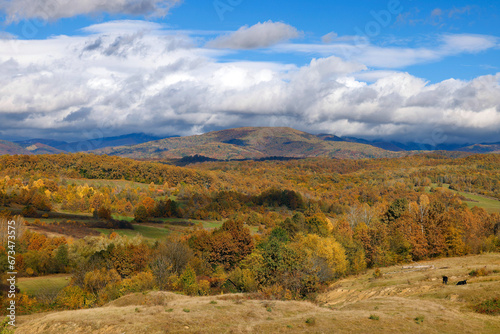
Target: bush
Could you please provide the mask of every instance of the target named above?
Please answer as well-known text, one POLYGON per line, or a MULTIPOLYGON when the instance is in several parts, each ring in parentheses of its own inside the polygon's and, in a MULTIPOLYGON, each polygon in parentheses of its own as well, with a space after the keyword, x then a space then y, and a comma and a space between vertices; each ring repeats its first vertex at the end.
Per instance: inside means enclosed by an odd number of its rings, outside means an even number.
POLYGON ((102 219, 109 220, 111 219, 111 210, 105 207, 100 207, 97 212, 97 217, 102 219))
POLYGON ((239 267, 234 270, 228 275, 228 280, 234 284, 233 287, 237 289, 237 292, 252 292, 257 291, 258 285, 254 275, 251 270, 247 269, 240 269, 239 267))
POLYGON ((479 313, 491 315, 500 315, 500 297, 490 299, 478 304, 474 307, 474 310, 479 313))
POLYGON ((469 272, 469 276, 475 277, 486 276, 490 274, 491 272, 486 269, 486 267, 478 269, 476 269, 469 272))
POLYGON ((381 278, 383 275, 380 269, 378 268, 377 267, 373 273, 373 277, 376 279, 381 278))
POLYGON ((2 321, 0 323, 0 334, 14 334, 14 330, 12 326, 7 322, 9 322, 9 318, 7 317, 2 321))
POLYGON ((121 282, 120 293, 123 295, 127 293, 134 292, 142 292, 151 290, 155 288, 155 278, 151 272, 141 272, 129 278, 125 279, 121 282))
POLYGON ((95 303, 95 299, 89 294, 79 287, 77 286, 68 286, 62 290, 59 294, 57 298, 57 303, 61 306, 67 309, 77 309, 87 307, 91 307, 95 303))
POLYGON ((32 206, 26 206, 26 207, 22 209, 21 214, 22 216, 31 218, 35 218, 39 217, 37 210, 32 206))
POLYGON ((424 316, 418 316, 414 319, 417 324, 419 324, 423 322, 424 320, 424 316))
POLYGON ((381 318, 379 316, 375 315, 370 315, 369 319, 372 320, 378 320, 381 318))
POLYGON ((149 216, 147 210, 145 206, 141 205, 136 210, 134 214, 134 220, 137 222, 146 222, 149 216))

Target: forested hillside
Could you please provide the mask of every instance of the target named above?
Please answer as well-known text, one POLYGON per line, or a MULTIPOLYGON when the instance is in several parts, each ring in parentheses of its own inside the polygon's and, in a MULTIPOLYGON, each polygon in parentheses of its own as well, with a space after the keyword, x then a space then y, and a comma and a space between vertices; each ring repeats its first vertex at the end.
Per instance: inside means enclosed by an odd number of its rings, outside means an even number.
MULTIPOLYGON (((98 306, 128 293, 153 289, 177 291, 192 295, 203 295, 224 292, 255 292, 266 298, 297 299, 310 298, 333 282, 348 275, 362 273, 368 268, 377 268, 412 261, 500 250, 500 174, 500 157, 496 155, 479 155, 453 159, 436 154, 389 159, 344 160, 321 158, 281 161, 208 162, 181 167, 172 166, 160 161, 151 162, 96 155, 72 154, 73 155, 0 156, 0 204, 3 224, 10 217, 26 222, 27 229, 19 236, 16 260, 20 275, 30 277, 52 274, 71 274, 69 285, 49 298, 19 294, 23 312, 98 306), (143 234, 130 237, 131 230, 143 234)), ((0 264, 6 265, 6 249, 1 247, 0 264)))

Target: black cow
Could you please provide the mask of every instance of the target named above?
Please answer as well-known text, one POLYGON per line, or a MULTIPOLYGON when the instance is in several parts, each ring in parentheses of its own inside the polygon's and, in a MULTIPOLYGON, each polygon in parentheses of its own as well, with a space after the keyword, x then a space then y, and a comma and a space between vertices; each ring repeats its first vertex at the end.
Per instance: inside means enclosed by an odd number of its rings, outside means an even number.
POLYGON ((467 284, 467 280, 462 280, 464 281, 460 281, 455 284, 457 285, 466 285, 467 284))
POLYGON ((448 277, 446 276, 442 276, 443 282, 443 284, 447 284, 448 282, 448 277))

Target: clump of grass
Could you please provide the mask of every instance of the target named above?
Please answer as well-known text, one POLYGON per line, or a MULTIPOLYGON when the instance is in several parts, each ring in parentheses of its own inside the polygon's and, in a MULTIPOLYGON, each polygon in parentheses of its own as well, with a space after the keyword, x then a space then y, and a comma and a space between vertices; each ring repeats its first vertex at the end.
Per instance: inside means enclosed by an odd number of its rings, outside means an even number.
POLYGON ((217 302, 212 300, 211 302, 210 300, 210 304, 214 304, 213 305, 217 304, 217 302))
POLYGON ((475 269, 470 272, 469 271, 469 276, 475 277, 486 276, 490 274, 491 272, 486 269, 486 267, 482 267, 484 268, 475 269))
POLYGON ((414 319, 417 324, 419 324, 423 322, 424 320, 424 316, 422 315, 420 316, 418 316, 414 319))
POLYGON ((373 315, 370 315, 369 319, 372 320, 378 320, 381 318, 379 316, 375 315, 371 314, 373 315))
POLYGON ((135 312, 138 313, 142 311, 138 308, 135 308, 135 312))
POLYGON ((183 311, 187 313, 191 312, 190 311, 190 309, 188 309, 184 308, 183 311))
POLYGON ((498 298, 493 298, 482 302, 478 304, 474 307, 474 310, 479 313, 491 315, 500 315, 500 297, 496 297, 498 298))
POLYGON ((167 312, 173 312, 173 309, 171 308, 164 310, 167 312))
POLYGON ((309 318, 307 318, 305 322, 307 325, 312 326, 316 324, 316 319, 313 317, 309 318))
POLYGON ((271 312, 272 312, 272 307, 270 306, 269 305, 266 309, 266 311, 271 312))

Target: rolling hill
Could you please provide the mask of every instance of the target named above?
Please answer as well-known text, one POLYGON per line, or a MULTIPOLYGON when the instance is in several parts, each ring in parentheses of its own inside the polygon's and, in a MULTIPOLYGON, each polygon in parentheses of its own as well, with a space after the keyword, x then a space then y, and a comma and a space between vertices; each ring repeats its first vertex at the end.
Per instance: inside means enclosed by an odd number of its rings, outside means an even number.
POLYGON ((21 146, 17 144, 8 141, 2 140, 0 140, 0 155, 14 155, 18 154, 25 155, 31 155, 32 153, 21 146))
POLYGON ((188 156, 199 155, 214 159, 255 159, 278 156, 295 158, 318 157, 355 158, 375 158, 400 156, 401 153, 392 152, 369 145, 357 143, 330 141, 308 133, 285 127, 245 127, 212 132, 195 136, 169 138, 132 146, 108 148, 94 151, 95 153, 134 158, 155 158, 178 159, 188 156))

